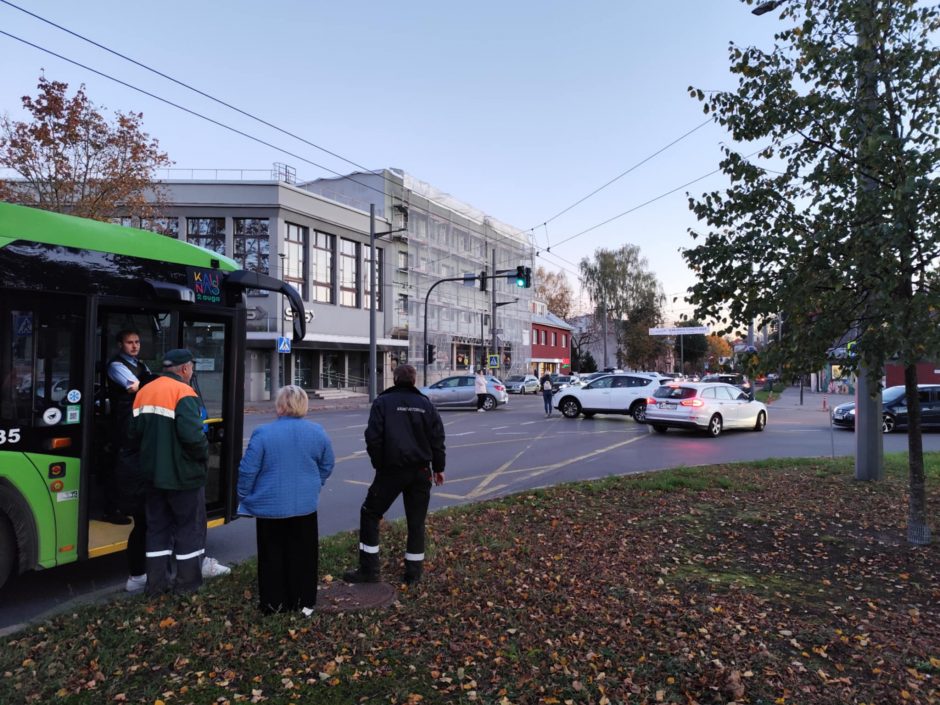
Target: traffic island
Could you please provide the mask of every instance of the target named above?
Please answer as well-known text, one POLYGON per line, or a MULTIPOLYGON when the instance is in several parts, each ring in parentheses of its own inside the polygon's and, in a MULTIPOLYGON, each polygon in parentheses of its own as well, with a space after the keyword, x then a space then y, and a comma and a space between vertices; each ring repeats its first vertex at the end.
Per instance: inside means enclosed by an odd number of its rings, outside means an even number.
POLYGON ((396 588, 386 582, 352 584, 339 580, 321 584, 318 588, 317 603, 317 612, 334 613, 384 609, 396 601, 396 588))

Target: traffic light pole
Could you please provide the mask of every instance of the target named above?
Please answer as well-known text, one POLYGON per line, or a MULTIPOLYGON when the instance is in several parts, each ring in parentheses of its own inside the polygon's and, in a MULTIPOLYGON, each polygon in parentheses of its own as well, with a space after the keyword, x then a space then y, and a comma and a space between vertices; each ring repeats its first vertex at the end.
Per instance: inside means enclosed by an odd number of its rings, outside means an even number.
POLYGON ((441 279, 430 286, 426 294, 424 304, 424 320, 423 343, 423 386, 427 386, 428 352, 428 339, 427 335, 428 327, 428 303, 430 295, 435 288, 439 285, 446 282, 467 281, 466 277, 454 277, 441 279))
MULTIPOLYGON (((465 276, 440 279, 430 286, 425 296, 424 306, 423 347, 423 386, 427 386, 428 350, 428 305, 430 294, 440 284, 447 282, 466 282, 476 280, 481 282, 494 280, 499 277, 505 276, 515 270, 502 270, 495 273, 495 249, 493 255, 494 274, 487 274, 483 271, 477 276, 465 276)), ((497 304, 495 300, 495 285, 491 305, 491 321, 493 349, 496 349, 495 317, 496 307, 516 302, 508 302, 497 304)), ((530 271, 526 271, 526 285, 531 286, 530 271)), ((483 344, 482 335, 482 321, 481 324, 481 345, 483 344)))

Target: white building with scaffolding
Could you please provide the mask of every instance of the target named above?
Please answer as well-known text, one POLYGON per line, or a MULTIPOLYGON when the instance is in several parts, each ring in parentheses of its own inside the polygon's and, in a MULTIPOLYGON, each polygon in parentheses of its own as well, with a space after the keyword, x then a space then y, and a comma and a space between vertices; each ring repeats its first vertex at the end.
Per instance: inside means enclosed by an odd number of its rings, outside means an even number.
POLYGON ((396 168, 375 172, 361 172, 334 179, 321 179, 299 185, 315 194, 366 212, 374 204, 377 217, 407 229, 394 237, 407 246, 397 252, 398 261, 385 269, 392 272, 392 279, 383 283, 383 288, 394 297, 394 321, 390 336, 397 337, 407 332, 408 352, 388 361, 391 366, 406 361, 416 366, 420 373, 425 365, 426 343, 435 346, 435 360, 427 366, 429 383, 448 375, 498 363, 493 372, 499 376, 526 371, 531 354, 531 305, 534 289, 518 287, 515 275, 518 266, 533 268, 534 247, 529 235, 396 168), (440 280, 464 277, 465 281, 446 282, 431 289, 440 280), (480 274, 487 274, 486 291, 481 291, 480 274))

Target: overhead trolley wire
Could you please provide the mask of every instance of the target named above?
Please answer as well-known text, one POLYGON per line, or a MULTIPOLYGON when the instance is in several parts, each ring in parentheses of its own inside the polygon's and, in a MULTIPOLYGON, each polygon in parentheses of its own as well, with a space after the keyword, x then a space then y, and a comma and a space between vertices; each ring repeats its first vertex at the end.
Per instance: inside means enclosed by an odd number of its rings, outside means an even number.
POLYGON ((214 96, 200 89, 186 83, 85 36, 15 4, 7 0, 0 0, 3 3, 41 21, 150 72, 198 94, 212 101, 275 130, 360 169, 368 173, 375 172, 339 154, 317 144, 251 113, 214 96))
MULTIPOLYGON (((633 165, 623 172, 569 206, 554 215, 543 222, 529 229, 530 232, 541 226, 546 226, 551 222, 574 208, 657 156, 670 148, 706 125, 714 121, 710 117, 685 133, 633 165)), ((547 228, 546 230, 546 241, 547 239, 547 228)), ((0 0, 5 3, 7 0, 0 0)))
POLYGON ((199 118, 217 126, 309 164, 340 177, 350 180, 359 185, 384 195, 384 192, 368 184, 356 180, 350 176, 342 174, 330 168, 236 128, 219 121, 115 77, 57 53, 6 31, 0 29, 0 34, 10 38, 119 84, 199 118))

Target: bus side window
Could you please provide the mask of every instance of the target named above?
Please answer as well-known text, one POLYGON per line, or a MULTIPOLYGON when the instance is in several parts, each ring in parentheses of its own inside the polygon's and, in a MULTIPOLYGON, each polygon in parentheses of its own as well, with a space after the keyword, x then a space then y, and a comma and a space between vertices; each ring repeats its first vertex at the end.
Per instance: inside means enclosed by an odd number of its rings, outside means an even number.
POLYGON ((30 425, 33 390, 33 365, 34 359, 33 328, 34 320, 32 311, 7 309, 1 312, 5 319, 0 327, 0 420, 20 425, 30 425))

